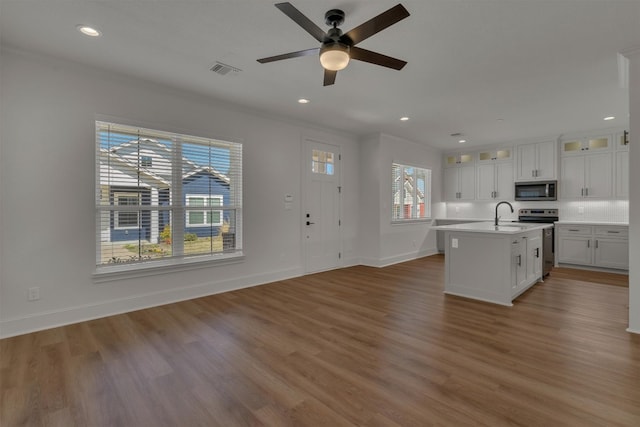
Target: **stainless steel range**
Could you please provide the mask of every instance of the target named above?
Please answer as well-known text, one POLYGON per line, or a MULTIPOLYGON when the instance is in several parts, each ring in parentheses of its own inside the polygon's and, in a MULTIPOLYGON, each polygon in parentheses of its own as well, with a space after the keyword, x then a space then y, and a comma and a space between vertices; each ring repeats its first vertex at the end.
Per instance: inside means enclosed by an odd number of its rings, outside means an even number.
MULTIPOLYGON (((518 211, 518 222, 527 223, 548 223, 552 224, 559 220, 559 216, 558 209, 539 209, 523 208, 518 211)), ((543 277, 549 274, 554 264, 554 254, 555 250, 554 245, 554 227, 544 229, 543 234, 543 277)))

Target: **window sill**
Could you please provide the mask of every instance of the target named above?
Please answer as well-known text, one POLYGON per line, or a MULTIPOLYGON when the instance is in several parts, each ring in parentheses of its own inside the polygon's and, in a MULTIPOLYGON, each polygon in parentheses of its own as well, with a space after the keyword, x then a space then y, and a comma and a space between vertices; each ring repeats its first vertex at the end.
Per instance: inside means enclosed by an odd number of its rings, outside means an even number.
POLYGON ((224 265, 239 263, 244 261, 244 255, 241 251, 228 254, 209 256, 208 255, 188 258, 174 258, 166 260, 149 261, 142 264, 131 264, 102 266, 97 268, 92 277, 94 283, 101 283, 171 273, 224 265))
POLYGON ((431 224, 432 220, 432 218, 422 218, 418 219, 413 219, 401 220, 391 221, 391 225, 404 225, 427 224, 431 224))

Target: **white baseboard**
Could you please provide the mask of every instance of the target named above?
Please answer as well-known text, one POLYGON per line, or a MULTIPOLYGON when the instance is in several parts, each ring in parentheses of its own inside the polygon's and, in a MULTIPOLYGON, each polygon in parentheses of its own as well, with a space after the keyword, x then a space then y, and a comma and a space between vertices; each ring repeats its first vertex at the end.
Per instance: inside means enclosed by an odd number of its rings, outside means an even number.
POLYGON ((177 289, 172 289, 125 298, 74 307, 22 317, 16 317, 0 321, 0 338, 6 338, 18 335, 104 317, 206 296, 259 285, 300 276, 304 274, 302 268, 296 268, 257 275, 245 276, 220 282, 210 282, 177 289))
POLYGON ((439 253, 436 248, 429 249, 416 252, 411 252, 407 253, 379 259, 373 258, 360 258, 360 264, 365 266, 376 267, 380 268, 385 267, 399 263, 409 261, 420 258, 437 254, 439 253))

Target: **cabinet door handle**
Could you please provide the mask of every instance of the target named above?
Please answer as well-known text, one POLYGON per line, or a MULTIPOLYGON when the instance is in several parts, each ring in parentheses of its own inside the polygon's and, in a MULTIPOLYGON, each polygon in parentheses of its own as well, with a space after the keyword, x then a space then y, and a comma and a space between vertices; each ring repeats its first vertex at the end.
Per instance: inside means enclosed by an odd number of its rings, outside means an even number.
POLYGON ((522 257, 523 256, 519 255, 517 257, 517 265, 519 266, 523 265, 521 264, 522 258, 522 257))
POLYGON ((582 188, 581 191, 581 196, 584 197, 584 188, 582 188))
POLYGON ((535 170, 532 170, 531 173, 532 177, 535 177, 535 170))
POLYGON ((536 255, 535 253, 536 258, 539 258, 540 256, 540 248, 536 248, 536 255))
POLYGON ((587 240, 587 247, 590 248, 590 240, 587 240))
POLYGON ((575 229, 570 229, 567 231, 574 232, 578 232, 581 230, 575 229))
POLYGON ((618 231, 614 231, 608 230, 607 233, 617 234, 621 233, 618 231))
POLYGON ((595 240, 595 247, 597 250, 598 246, 598 240, 595 240))

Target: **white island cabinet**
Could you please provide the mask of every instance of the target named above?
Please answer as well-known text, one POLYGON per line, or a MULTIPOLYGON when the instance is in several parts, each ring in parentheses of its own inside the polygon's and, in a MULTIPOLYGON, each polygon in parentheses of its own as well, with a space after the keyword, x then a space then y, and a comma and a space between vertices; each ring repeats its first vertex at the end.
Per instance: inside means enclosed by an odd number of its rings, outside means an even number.
POLYGON ((542 279, 542 229, 553 226, 549 224, 501 224, 497 226, 489 222, 449 225, 434 227, 435 229, 445 231, 445 278, 444 293, 466 297, 507 306, 511 306, 514 299, 542 279))

